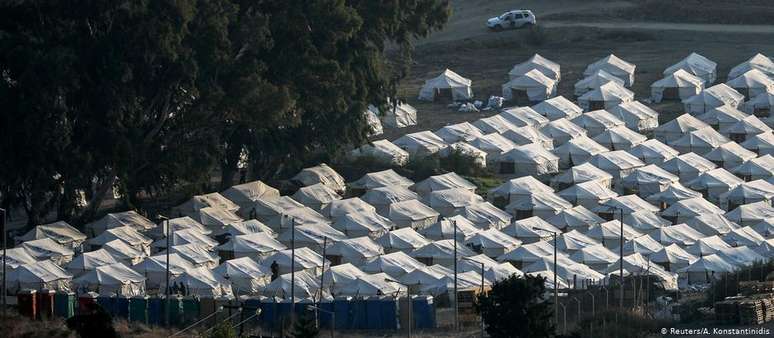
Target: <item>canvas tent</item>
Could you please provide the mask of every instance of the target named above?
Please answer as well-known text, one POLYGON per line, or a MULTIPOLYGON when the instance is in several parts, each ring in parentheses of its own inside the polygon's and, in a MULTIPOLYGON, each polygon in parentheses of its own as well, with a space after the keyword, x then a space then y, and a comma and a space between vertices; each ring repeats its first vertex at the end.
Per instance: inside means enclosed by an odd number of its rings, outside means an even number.
POLYGON ((72 260, 74 254, 73 250, 63 246, 50 238, 46 237, 47 238, 38 239, 24 242, 19 246, 23 248, 37 260, 52 260, 54 263, 62 265, 67 263, 72 260))
POLYGON ((732 169, 731 172, 740 177, 746 181, 769 179, 774 175, 774 157, 769 154, 748 160, 739 166, 732 169))
POLYGON ((89 252, 85 252, 80 255, 74 257, 72 261, 65 266, 66 270, 71 274, 75 276, 79 276, 84 273, 95 269, 96 267, 118 263, 118 262, 110 253, 103 249, 99 249, 89 252))
POLYGON ((574 84, 574 96, 579 97, 590 91, 595 89, 609 82, 614 82, 624 87, 625 81, 603 70, 600 69, 589 75, 584 75, 585 77, 574 84))
POLYGON ((699 94, 703 90, 705 81, 701 78, 694 75, 684 70, 680 69, 651 84, 651 98, 653 102, 658 103, 664 100, 683 100, 699 94))
POLYGON ((688 114, 683 114, 664 124, 659 126, 653 130, 654 138, 664 143, 668 144, 680 138, 685 134, 694 131, 708 127, 710 126, 693 116, 688 114))
POLYGON ((86 239, 86 235, 81 232, 64 221, 57 221, 57 222, 36 226, 23 235, 16 238, 16 242, 22 242, 45 238, 49 238, 61 245, 74 250, 78 249, 86 239))
POLYGON ((419 199, 419 195, 416 193, 404 187, 381 187, 377 188, 371 189, 359 198, 376 208, 376 212, 380 215, 387 217, 389 214, 389 205, 393 203, 415 199, 419 199))
POLYGON ((370 106, 368 107, 370 108, 363 112, 364 119, 369 128, 367 135, 370 137, 377 136, 383 134, 383 127, 380 119, 379 118, 378 114, 371 109, 369 109, 374 107, 370 106))
POLYGON ((224 260, 246 257, 250 257, 254 259, 260 259, 273 253, 280 250, 286 249, 286 246, 263 231, 256 233, 233 236, 225 243, 214 248, 224 260))
POLYGON ((546 149, 553 149, 553 140, 534 127, 530 126, 525 126, 504 132, 502 136, 511 141, 517 145, 525 145, 533 143, 539 144, 546 149))
POLYGON ((195 268, 197 269, 192 269, 175 278, 172 282, 173 283, 181 284, 185 286, 186 293, 189 295, 207 298, 216 298, 222 296, 233 296, 232 288, 229 282, 220 276, 213 273, 210 269, 202 268, 195 268))
POLYGON ((601 203, 608 200, 609 198, 616 197, 618 194, 608 188, 598 181, 590 181, 577 184, 559 192, 557 194, 574 205, 580 205, 590 209, 597 207, 601 203))
POLYGON ((744 182, 723 168, 717 168, 705 172, 699 175, 697 178, 686 183, 687 186, 692 189, 699 192, 710 201, 717 202, 721 194, 726 192, 744 182))
POLYGON ((612 187, 612 182, 613 176, 610 174, 602 170, 587 162, 582 164, 573 166, 559 175, 555 176, 552 180, 552 185, 561 190, 565 189, 576 184, 591 181, 598 181, 608 188, 612 187))
POLYGON ((290 197, 302 204, 318 212, 322 211, 326 207, 332 202, 343 198, 335 191, 322 183, 319 183, 308 186, 302 187, 290 197))
POLYGON ((762 133, 771 132, 771 128, 757 117, 753 115, 750 115, 730 126, 725 129, 725 134, 732 140, 736 142, 742 143, 747 140, 747 138, 753 137, 762 133))
POLYGON ((443 266, 450 267, 455 264, 454 255, 454 248, 456 244, 457 258, 474 256, 477 254, 462 243, 455 243, 456 241, 452 239, 431 242, 417 249, 409 254, 409 255, 425 265, 439 264, 443 266))
POLYGON ((715 164, 707 160, 695 153, 689 152, 690 153, 683 154, 668 160, 659 166, 660 167, 680 177, 680 182, 688 182, 694 179, 703 173, 712 169, 717 168, 715 164))
POLYGON ((244 257, 226 261, 221 264, 212 270, 213 274, 221 277, 229 282, 234 293, 238 295, 241 294, 256 294, 264 286, 270 282, 271 270, 260 265, 249 257, 244 257))
POLYGON ((567 231, 577 230, 583 232, 585 232, 591 226, 604 222, 604 219, 603 219, 586 208, 582 206, 577 206, 570 209, 565 209, 556 215, 548 219, 547 222, 560 229, 567 231))
POLYGON ((726 105, 714 108, 712 108, 705 113, 696 117, 722 133, 727 134, 726 130, 730 127, 747 117, 748 115, 731 106, 726 105))
POLYGON ((743 108, 747 113, 755 115, 759 117, 767 117, 771 115, 771 109, 774 104, 774 93, 770 92, 766 92, 753 97, 748 101, 744 104, 743 108))
POLYGON ((521 241, 513 238, 496 229, 492 228, 492 229, 483 230, 476 233, 471 236, 464 241, 464 244, 474 251, 481 253, 489 257, 495 258, 515 248, 521 244, 521 241))
POLYGON ((613 150, 629 150, 633 147, 647 140, 647 137, 632 130, 624 126, 618 126, 606 130, 594 137, 594 140, 608 149, 613 150))
POLYGON ((481 118, 471 123, 480 130, 484 134, 499 133, 503 133, 509 130, 514 129, 518 127, 512 123, 503 116, 498 114, 493 116, 481 118))
POLYGON ((410 156, 423 157, 436 154, 445 149, 448 145, 441 138, 429 131, 422 131, 404 135, 392 142, 394 144, 409 153, 410 156))
POLYGON ((428 206, 437 211, 443 216, 450 216, 462 210, 464 207, 483 202, 483 198, 476 194, 464 189, 446 189, 431 192, 427 199, 428 206))
POLYGON ((647 164, 653 164, 660 165, 669 160, 679 155, 679 153, 671 147, 656 139, 649 139, 633 147, 628 152, 647 164))
POLYGON ((180 205, 173 208, 173 212, 177 213, 180 216, 188 216, 199 221, 200 217, 200 211, 205 208, 211 207, 232 212, 237 212, 241 207, 219 193, 215 192, 206 194, 193 196, 192 198, 180 205))
MULTIPOLYGON (((146 278, 146 288, 165 290, 167 266, 167 258, 166 254, 159 254, 159 255, 148 257, 141 262, 131 266, 132 269, 146 278)), ((190 270, 194 269, 193 264, 186 259, 175 253, 170 253, 169 258, 169 266, 170 278, 175 278, 190 270)))
POLYGON ((554 193, 550 192, 537 192, 533 194, 515 199, 505 207, 505 210, 511 213, 517 219, 522 219, 534 216, 540 217, 544 219, 550 218, 558 213, 562 210, 572 208, 572 204, 563 199, 554 193))
POLYGON ((572 139, 565 143, 553 149, 553 153, 559 158, 558 166, 563 169, 572 167, 578 164, 584 164, 593 156, 610 150, 594 140, 585 136, 576 138, 572 139))
POLYGON ((261 181, 254 181, 232 186, 220 194, 230 200, 241 208, 249 208, 256 200, 263 199, 273 199, 277 198, 281 195, 278 190, 268 185, 261 181))
POLYGON ((774 217, 774 207, 771 206, 770 202, 761 201, 742 205, 741 205, 725 214, 726 218, 742 226, 751 226, 769 218, 774 217))
POLYGON ((583 112, 583 109, 563 96, 555 96, 557 97, 550 98, 536 105, 532 106, 532 109, 552 121, 562 118, 571 119, 579 115, 583 112))
POLYGON ((432 176, 413 185, 410 188, 421 196, 427 196, 430 192, 440 190, 459 188, 475 192, 476 186, 463 178, 454 172, 432 176))
POLYGON ((336 219, 336 220, 332 225, 333 228, 340 231, 350 238, 355 237, 368 236, 374 238, 378 237, 396 226, 391 220, 375 212, 364 212, 362 213, 350 213, 336 219))
POLYGON ((136 228, 140 231, 145 231, 150 230, 156 227, 156 224, 134 211, 125 211, 127 212, 111 213, 98 220, 84 226, 87 230, 86 232, 91 236, 95 236, 107 229, 123 226, 130 226, 136 228))
POLYGON ((510 223, 511 217, 508 213, 500 209, 488 202, 482 202, 463 207, 462 210, 456 213, 460 215, 474 224, 478 227, 483 229, 488 227, 501 228, 510 223))
POLYGON ((528 144, 530 145, 519 146, 503 154, 499 159, 499 174, 510 174, 520 176, 525 176, 532 175, 537 176, 558 173, 559 169, 559 158, 555 155, 538 144, 528 144))
POLYGON ((385 252, 391 253, 394 252, 410 252, 430 242, 430 241, 415 230, 411 228, 402 228, 389 231, 380 237, 376 239, 376 242, 384 248, 385 252))
POLYGON ((83 291, 92 291, 107 295, 112 293, 122 297, 145 296, 145 277, 121 263, 114 264, 100 266, 73 280, 73 285, 83 291))
POLYGON ((586 111, 590 111, 611 108, 622 103, 634 101, 634 93, 618 83, 612 82, 608 82, 595 89, 587 92, 578 98, 578 105, 586 111))
POLYGON ((693 198, 702 197, 701 193, 694 191, 678 182, 670 184, 660 192, 651 195, 646 198, 647 201, 659 206, 662 210, 681 200, 693 198))
POLYGON ((701 79, 703 83, 708 85, 714 83, 717 75, 717 64, 703 56, 694 52, 692 53, 677 63, 665 69, 663 73, 664 76, 674 73, 680 70, 683 70, 701 79))
POLYGON ((601 109, 588 112, 581 115, 572 120, 573 123, 585 129, 590 137, 594 137, 609 129, 619 126, 624 126, 625 123, 610 113, 601 109))
POLYGON ((417 200, 408 200, 391 204, 388 218, 401 228, 409 227, 415 229, 420 229, 436 222, 440 215, 438 212, 417 200))
POLYGON ((592 75, 596 71, 601 69, 623 80, 626 86, 631 86, 634 82, 634 75, 636 66, 623 60, 612 54, 607 56, 587 66, 587 67, 583 74, 586 76, 592 75))
POLYGON ((586 130, 565 118, 561 118, 550 122, 544 127, 539 130, 547 136, 553 139, 553 143, 554 147, 560 146, 571 139, 587 135, 586 130))
POLYGON ((673 243, 650 255, 649 259, 653 262, 662 266, 667 271, 674 272, 684 268, 699 259, 686 251, 678 245, 673 243))
POLYGON ((728 75, 728 78, 731 79, 735 78, 751 70, 758 70, 770 77, 774 77, 774 63, 771 59, 764 55, 760 53, 758 53, 746 61, 739 64, 731 69, 728 75))
POLYGON ((445 126, 433 132, 445 142, 450 144, 461 141, 469 142, 484 134, 475 126, 468 122, 463 122, 445 126))
POLYGON ((627 193, 636 193, 641 197, 646 198, 654 194, 661 192, 674 183, 679 183, 679 177, 655 165, 651 164, 646 166, 634 169, 631 173, 622 179, 622 184, 627 193))
POLYGON ((510 70, 508 74, 511 80, 524 75, 535 69, 540 72, 545 76, 557 82, 561 79, 561 68, 559 64, 548 59, 538 54, 535 54, 524 62, 517 64, 510 70))
POLYGON ((385 273, 394 278, 398 278, 414 270, 425 267, 425 265, 412 257, 403 252, 395 252, 375 257, 360 268, 362 271, 368 273, 385 273))
POLYGON ((683 100, 685 111, 693 115, 701 114, 711 109, 725 105, 729 105, 735 108, 740 106, 744 100, 744 96, 725 84, 718 84, 716 85, 702 90, 699 94, 683 100))
POLYGON ((730 142, 730 140, 715 130, 709 127, 693 131, 686 134, 682 137, 668 144, 682 154, 692 152, 703 155, 724 144, 730 142))
POLYGON ((651 131, 659 126, 659 113, 639 101, 634 101, 620 104, 608 110, 611 114, 617 117, 625 123, 626 127, 634 131, 642 133, 651 131))
POLYGON ((365 235, 364 237, 348 238, 342 239, 334 242, 331 246, 326 249, 326 258, 330 261, 333 266, 346 263, 351 263, 357 266, 361 266, 371 259, 384 254, 383 248, 378 244, 365 235))
POLYGON ((291 179, 295 181, 299 182, 301 186, 308 186, 321 183, 327 186, 338 193, 342 193, 347 189, 343 177, 325 163, 322 163, 316 166, 307 168, 302 170, 291 179))
POLYGON ((501 207, 516 199, 530 195, 537 192, 553 192, 553 189, 531 176, 526 176, 522 177, 516 178, 507 181, 500 185, 488 191, 487 196, 488 200, 501 207))
POLYGON ((719 278, 726 273, 734 272, 737 267, 715 254, 701 257, 686 267, 678 270, 678 273, 686 278, 688 284, 694 284, 707 283, 714 279, 719 278))
MULTIPOLYGON (((86 242, 93 248, 97 248, 102 246, 109 242, 117 239, 121 240, 129 245, 133 248, 150 255, 150 246, 153 240, 145 236, 133 228, 128 226, 124 226, 106 230, 98 236, 90 239, 86 242)), ((189 231, 197 231, 195 230, 186 230, 189 231)), ((175 232, 176 235, 179 232, 175 232)))
POLYGON ((448 69, 437 77, 426 81, 420 91, 418 99, 426 101, 435 101, 443 98, 448 100, 461 101, 471 99, 473 95, 471 88, 472 81, 463 77, 448 69))
POLYGON ((55 263, 49 260, 45 260, 27 264, 23 264, 18 266, 14 269, 7 272, 7 287, 10 292, 14 292, 25 289, 40 290, 51 290, 70 291, 70 282, 73 277, 55 263))
POLYGON ((526 104, 534 104, 549 98, 556 94, 556 81, 546 76, 538 70, 532 70, 521 76, 513 78, 508 82, 502 85, 502 95, 506 100, 511 101, 521 105, 526 104))
POLYGON ((743 95, 748 99, 752 98, 761 94, 774 91, 774 81, 766 74, 758 70, 754 69, 746 72, 734 78, 727 81, 726 84, 734 89, 743 95))
POLYGON ((356 158, 371 158, 388 165, 395 165, 400 166, 405 165, 408 161, 409 153, 398 146, 387 140, 378 140, 364 144, 358 148, 354 149, 350 154, 351 157, 356 158))
POLYGON ((418 120, 417 115, 417 109, 410 105, 404 102, 400 102, 396 105, 391 103, 388 106, 386 111, 380 115, 384 125, 395 128, 402 128, 416 125, 418 120))
POLYGON ((747 138, 747 140, 740 144, 745 148, 754 152, 761 156, 768 155, 774 155, 774 133, 770 132, 766 132, 747 138))
POLYGON ((463 242, 469 237, 482 230, 476 227, 472 222, 461 216, 457 215, 458 216, 444 217, 437 222, 430 226, 420 230, 420 233, 428 239, 433 241, 438 240, 449 239, 456 238, 459 242, 463 242))

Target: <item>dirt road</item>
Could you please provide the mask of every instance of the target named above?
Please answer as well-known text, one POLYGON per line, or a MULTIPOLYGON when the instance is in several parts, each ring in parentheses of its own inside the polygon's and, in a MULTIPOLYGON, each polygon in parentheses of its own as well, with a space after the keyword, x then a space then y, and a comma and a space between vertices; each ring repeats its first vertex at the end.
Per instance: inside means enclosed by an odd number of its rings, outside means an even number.
POLYGON ((735 25, 713 24, 693 24, 679 23, 657 22, 573 22, 551 21, 542 21, 541 25, 548 28, 559 27, 582 27, 606 29, 623 29, 646 30, 669 30, 686 31, 705 32, 753 34, 774 34, 774 25, 735 25))

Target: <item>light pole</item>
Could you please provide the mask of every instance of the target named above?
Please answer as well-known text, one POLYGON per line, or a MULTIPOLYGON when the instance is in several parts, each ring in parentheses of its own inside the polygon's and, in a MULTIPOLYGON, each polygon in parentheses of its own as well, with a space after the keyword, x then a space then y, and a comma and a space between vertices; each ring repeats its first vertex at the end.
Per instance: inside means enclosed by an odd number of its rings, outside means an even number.
POLYGON ((563 304, 558 304, 562 306, 564 320, 563 323, 563 335, 566 335, 567 333, 567 315, 566 306, 563 304))
MULTIPOLYGON (((485 265, 483 262, 479 262, 468 257, 464 257, 461 259, 463 259, 480 264, 481 268, 481 289, 480 294, 482 294, 483 295, 485 287, 485 276, 484 278, 485 270, 485 265)), ((483 338, 485 334, 485 324, 484 322, 483 313, 480 314, 481 328, 481 337, 483 338)))
POLYGON ((162 224, 165 226, 166 246, 166 274, 165 281, 166 279, 165 290, 165 325, 169 328, 170 322, 170 280, 170 257, 171 243, 170 245, 171 237, 171 228, 168 217, 162 215, 158 215, 158 219, 162 220, 162 224))
MULTIPOLYGON (((591 296, 592 304, 592 318, 595 319, 595 297, 593 293, 588 290, 587 289, 585 293, 591 296)), ((590 336, 593 337, 593 330, 594 320, 590 321, 590 336)))
POLYGON ((406 288, 408 307, 407 305, 408 313, 408 322, 407 329, 408 338, 412 338, 412 328, 413 324, 412 319, 412 301, 409 286, 393 279, 387 278, 383 279, 387 282, 390 282, 398 284, 405 287, 406 288))
POLYGON ((624 307, 624 286, 623 263, 623 256, 624 236, 623 209, 619 207, 620 213, 620 240, 619 253, 620 259, 619 263, 620 285, 620 297, 619 306, 622 310, 624 307))
POLYGON ((0 213, 2 213, 2 217, 0 219, 2 222, 1 228, 2 232, 2 244, 3 248, 2 269, 2 313, 5 321, 6 315, 7 300, 6 275, 6 256, 7 252, 6 237, 6 224, 7 218, 6 213, 6 209, 0 208, 0 213))
POLYGON ((453 288, 454 296, 454 329, 457 330, 459 329, 458 314, 458 282, 457 251, 457 225, 456 220, 452 219, 451 221, 453 228, 453 238, 452 238, 454 245, 453 262, 454 268, 453 273, 454 271, 454 284, 453 288))
POLYGON ((331 338, 335 338, 335 312, 326 310, 314 305, 309 305, 306 307, 310 310, 314 310, 319 312, 323 312, 328 314, 331 315, 331 328, 330 332, 331 338))
POLYGON ((557 233, 553 231, 535 227, 531 228, 534 230, 547 232, 552 234, 553 238, 554 253, 553 257, 554 263, 553 261, 554 269, 553 274, 554 274, 553 278, 554 286, 554 298, 555 320, 558 325, 558 283, 557 278, 558 270, 557 253, 558 255, 557 248, 557 233))

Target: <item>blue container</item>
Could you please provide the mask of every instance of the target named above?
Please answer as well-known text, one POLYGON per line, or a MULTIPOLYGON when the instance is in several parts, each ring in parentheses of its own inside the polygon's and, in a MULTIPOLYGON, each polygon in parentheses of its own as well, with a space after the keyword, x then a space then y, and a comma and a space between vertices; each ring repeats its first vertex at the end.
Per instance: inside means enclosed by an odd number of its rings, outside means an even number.
POLYGON ((381 306, 381 300, 378 296, 376 297, 369 297, 363 300, 365 304, 366 310, 366 319, 363 324, 365 329, 374 330, 382 330, 384 325, 383 322, 381 306))
POLYGON ((153 297, 148 300, 148 321, 149 325, 154 325, 158 326, 164 324, 166 315, 164 311, 164 305, 165 299, 158 297, 153 297))
POLYGON ((366 302, 365 298, 356 298, 350 303, 352 304, 351 311, 352 315, 351 317, 352 321, 350 327, 351 329, 355 329, 360 330, 368 328, 367 322, 368 318, 366 302))
POLYGON ((75 308, 76 298, 74 293, 70 292, 59 292, 54 295, 54 314, 59 317, 67 319, 75 315, 75 308))
POLYGON ((330 328, 332 324, 334 324, 332 320, 332 316, 329 312, 335 313, 335 309, 333 301, 329 300, 324 300, 317 305, 324 311, 320 311, 319 316, 319 321, 321 328, 330 328))
POLYGON ((278 327, 277 304, 274 298, 267 298, 260 301, 261 314, 259 318, 262 328, 271 331, 276 327, 278 327))
MULTIPOLYGON (((182 324, 183 320, 183 311, 182 304, 183 306, 182 298, 178 296, 171 295, 169 300, 170 314, 170 324, 174 326, 178 326, 182 324)), ((166 303, 163 304, 166 306, 166 303)))
POLYGON ((115 318, 117 310, 116 305, 116 298, 114 294, 108 295, 101 295, 97 297, 97 304, 105 311, 115 318))
POLYGON ((336 297, 333 302, 333 306, 335 314, 335 328, 338 329, 343 330, 352 329, 351 325, 352 321, 351 317, 352 299, 351 297, 336 297))
POLYGON ((433 296, 416 296, 412 302, 412 310, 413 320, 417 329, 430 329, 436 327, 436 314, 433 296))
POLYGON ((398 326, 397 309, 397 303, 395 298, 389 297, 381 297, 379 304, 380 304, 381 317, 382 329, 387 330, 397 330, 398 326))
POLYGON ((130 298, 123 296, 117 296, 115 302, 115 312, 114 316, 118 318, 127 319, 129 318, 130 298))
POLYGON ((183 298, 182 303, 183 308, 182 323, 184 325, 188 325, 193 323, 197 321, 199 317, 200 309, 200 304, 197 298, 192 296, 188 296, 183 298))
POLYGON ((147 324, 148 322, 148 296, 136 296, 131 298, 129 306, 130 310, 129 320, 133 322, 137 322, 147 324))

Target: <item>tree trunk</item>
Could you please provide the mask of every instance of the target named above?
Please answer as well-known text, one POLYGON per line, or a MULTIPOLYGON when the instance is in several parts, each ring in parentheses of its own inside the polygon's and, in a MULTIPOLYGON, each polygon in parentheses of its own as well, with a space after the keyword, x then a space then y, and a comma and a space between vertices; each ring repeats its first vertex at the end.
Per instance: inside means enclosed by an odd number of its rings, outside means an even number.
POLYGON ((97 213, 108 192, 110 191, 116 182, 115 173, 112 171, 101 179, 92 197, 88 202, 86 207, 80 215, 80 221, 83 222, 89 221, 93 219, 97 213))

